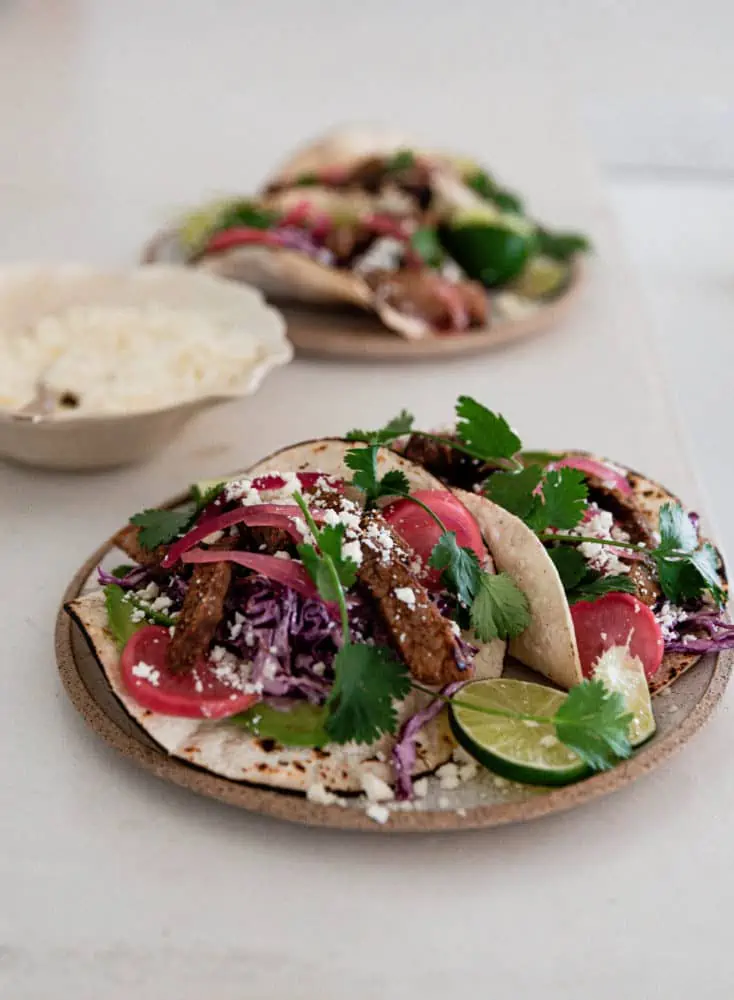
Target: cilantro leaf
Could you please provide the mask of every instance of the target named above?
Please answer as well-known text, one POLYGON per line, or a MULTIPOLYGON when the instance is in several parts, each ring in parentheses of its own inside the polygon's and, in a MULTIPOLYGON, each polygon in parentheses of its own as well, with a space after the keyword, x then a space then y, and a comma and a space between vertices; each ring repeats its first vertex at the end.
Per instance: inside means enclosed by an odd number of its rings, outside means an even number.
POLYGON ((325 726, 330 739, 337 743, 352 742, 371 743, 385 733, 394 733, 397 727, 397 715, 393 702, 406 696, 411 686, 407 668, 394 657, 392 651, 385 647, 350 643, 343 644, 334 660, 335 681, 326 704, 329 711, 325 726))
POLYGON ((583 472, 573 468, 565 467, 548 471, 542 489, 543 503, 538 505, 529 520, 529 526, 538 532, 550 527, 562 530, 574 528, 580 521, 587 503, 588 491, 583 472))
POLYGON ((415 230, 411 236, 410 243, 412 249, 429 268, 437 268, 441 266, 445 255, 435 229, 431 227, 422 227, 415 230))
POLYGON ((466 185, 487 201, 493 201, 497 190, 497 186, 489 174, 480 168, 477 168, 464 178, 466 185))
POLYGON ((494 413, 470 397, 460 396, 456 405, 456 414, 457 418, 456 433, 461 442, 471 449, 475 457, 487 462, 498 458, 511 459, 521 447, 521 441, 502 416, 494 413))
POLYGON ((411 432, 414 420, 413 415, 403 409, 397 416, 393 418, 382 428, 372 431, 367 431, 359 429, 352 429, 346 436, 347 441, 362 441, 372 445, 383 445, 411 432))
POLYGON ((105 605, 107 616, 108 627, 119 649, 123 648, 134 633, 146 624, 145 620, 134 621, 132 617, 136 607, 127 600, 127 594, 123 588, 115 584, 109 584, 103 588, 105 597, 105 605))
POLYGON ((321 747, 330 741, 325 728, 327 711, 325 706, 318 706, 305 702, 297 702, 286 711, 274 708, 266 703, 260 702, 245 712, 229 717, 227 721, 241 726, 260 739, 273 739, 284 746, 311 747, 321 747))
POLYGON ((721 583, 721 578, 719 570, 719 559, 715 548, 709 543, 705 543, 700 549, 692 554, 690 562, 705 586, 701 588, 709 591, 718 605, 722 605, 725 600, 725 593, 721 583))
POLYGON ((192 485, 191 490, 191 497, 196 506, 196 512, 198 513, 216 499, 225 487, 226 481, 213 483, 208 486, 203 486, 196 484, 192 485))
POLYGON ((548 470, 539 494, 537 489, 545 472, 540 465, 533 464, 514 472, 494 472, 485 484, 485 495, 491 500, 522 519, 536 532, 552 527, 565 530, 575 527, 581 519, 587 502, 588 490, 582 473, 575 469, 565 467, 557 470, 548 470))
POLYGON ((391 470, 380 478, 377 463, 377 454, 378 446, 374 444, 361 448, 350 449, 345 456, 345 463, 355 473, 352 479, 352 485, 363 491, 365 495, 367 506, 372 505, 379 498, 385 496, 400 496, 408 494, 410 490, 410 484, 405 473, 399 470, 391 470))
POLYGON ((356 563, 349 558, 345 559, 342 554, 342 547, 345 531, 344 524, 326 526, 317 532, 315 539, 320 553, 313 544, 305 543, 298 545, 297 549, 302 562, 317 588, 320 595, 326 602, 335 603, 339 601, 340 588, 349 589, 355 582, 358 568, 356 563), (333 578, 332 567, 336 574, 337 580, 333 578))
POLYGON ((569 261, 575 254, 587 252, 591 250, 590 240, 581 234, 569 232, 553 233, 539 226, 536 234, 538 243, 538 252, 544 255, 563 262, 569 261))
POLYGON ((138 541, 145 549, 152 550, 158 546, 169 543, 186 531, 196 513, 196 509, 193 504, 188 504, 175 510, 148 509, 130 518, 130 523, 140 528, 138 535, 138 541))
POLYGON ((227 208, 217 220, 215 232, 237 227, 243 227, 266 230, 272 227, 279 217, 277 212, 264 209, 248 201, 234 203, 227 208))
POLYGON ((618 759, 628 757, 631 752, 628 729, 633 717, 626 709, 623 697, 619 692, 609 692, 600 680, 586 680, 573 687, 556 713, 554 720, 557 738, 572 749, 594 770, 603 770, 612 767, 618 759))
POLYGON ((416 163, 416 158, 414 153, 408 149, 402 149, 393 154, 385 163, 386 170, 398 172, 412 168, 416 163))
POLYGON ((567 593, 575 588, 589 572, 586 561, 578 548, 562 545, 547 550, 550 558, 557 570, 564 588, 567 593))
POLYGON ((500 211, 513 214, 522 215, 524 208, 522 200, 514 193, 506 189, 497 189, 491 199, 500 211))
POLYGON ((680 603, 710 593, 718 605, 723 603, 725 594, 722 587, 716 550, 708 542, 699 547, 698 533, 695 526, 680 504, 668 503, 660 508, 659 519, 660 545, 649 553, 657 567, 660 584, 664 594, 672 603, 680 603))
POLYGON ((531 616, 527 598, 507 573, 494 574, 480 573, 478 591, 469 611, 472 628, 479 639, 484 642, 497 638, 512 638, 522 633, 530 623, 531 616))
POLYGON ((623 593, 636 594, 636 588, 632 579, 626 574, 618 574, 603 576, 590 570, 577 585, 569 588, 566 594, 569 605, 581 601, 594 601, 609 593, 623 593))
POLYGON ((635 593, 635 585, 628 575, 620 574, 604 576, 589 568, 584 557, 576 547, 558 546, 547 550, 560 576, 569 604, 573 604, 581 600, 593 601, 607 594, 616 592, 635 593))
POLYGON ((517 472, 495 472, 490 476, 485 485, 484 492, 488 499, 525 521, 534 513, 539 505, 539 497, 534 493, 543 476, 543 468, 539 465, 529 465, 517 472))
POLYGON ((697 548, 698 538, 696 529, 689 517, 680 504, 666 503, 661 508, 659 514, 659 531, 661 540, 657 552, 678 552, 687 553, 692 552, 697 548))
POLYGON ((457 542, 456 532, 443 533, 432 550, 429 560, 429 566, 442 571, 441 576, 442 581, 450 591, 456 595, 460 604, 469 608, 473 603, 479 589, 482 573, 476 553, 472 549, 460 547, 457 542))

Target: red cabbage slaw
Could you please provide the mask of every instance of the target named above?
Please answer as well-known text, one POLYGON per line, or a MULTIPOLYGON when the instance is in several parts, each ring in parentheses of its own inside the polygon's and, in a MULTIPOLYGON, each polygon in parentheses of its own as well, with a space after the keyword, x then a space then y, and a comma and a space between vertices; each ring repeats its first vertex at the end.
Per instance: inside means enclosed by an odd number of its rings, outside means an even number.
POLYGON ((438 692, 436 698, 425 707, 417 712, 404 723, 399 733, 392 752, 392 764, 396 785, 397 799, 408 800, 413 797, 413 780, 412 776, 417 757, 416 744, 419 731, 437 716, 445 706, 445 699, 452 696, 464 686, 465 681, 453 681, 438 692))
POLYGON ((725 619, 721 610, 708 609, 689 615, 675 625, 675 634, 665 639, 665 652, 702 654, 734 648, 734 624, 725 619))

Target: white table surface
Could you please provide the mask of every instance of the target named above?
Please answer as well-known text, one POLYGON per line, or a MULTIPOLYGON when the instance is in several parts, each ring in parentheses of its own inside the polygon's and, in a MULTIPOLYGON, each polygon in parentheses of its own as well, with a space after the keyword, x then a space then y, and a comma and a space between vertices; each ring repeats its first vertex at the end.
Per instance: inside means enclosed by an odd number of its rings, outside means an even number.
POLYGON ((404 4, 400 31, 389 30, 382 4, 296 18, 289 33, 277 17, 289 4, 258 5, 252 22, 231 4, 146 5, 138 3, 9 4, 0 15, 0 259, 77 257, 106 262, 126 261, 167 210, 210 189, 245 188, 295 138, 347 117, 388 118, 482 155, 528 194, 540 215, 590 231, 598 250, 585 299, 574 317, 553 335, 483 359, 409 368, 299 362, 271 378, 256 398, 203 417, 153 465, 94 476, 62 476, 0 466, 2 692, 0 703, 0 995, 15 1000, 200 997, 307 1000, 461 996, 580 998, 730 997, 728 912, 734 899, 730 857, 734 781, 728 762, 734 749, 726 706, 686 751, 635 787, 574 813, 500 831, 406 839, 346 835, 290 827, 204 801, 139 772, 89 733, 66 700, 54 667, 50 632, 63 586, 88 553, 132 512, 193 480, 235 468, 288 441, 382 419, 406 405, 424 421, 444 419, 459 391, 472 393, 509 415, 530 446, 582 446, 625 459, 699 503, 698 472, 722 522, 732 474, 719 466, 727 439, 726 346, 707 329, 697 330, 695 355, 681 353, 702 309, 713 326, 731 318, 730 278, 720 260, 713 303, 701 259, 709 231, 698 221, 677 245, 695 243, 697 268, 690 297, 674 239, 649 237, 685 200, 685 193, 616 182, 614 192, 639 269, 653 261, 646 293, 660 322, 656 339, 615 231, 602 181, 575 127, 567 93, 535 75, 503 73, 478 61, 480 27, 491 34, 491 15, 446 24, 429 5, 421 16, 424 45, 415 47, 404 4), (377 89, 369 89, 355 51, 366 61, 381 53, 377 89), (704 351, 712 358, 710 374, 685 393, 704 351), (425 51, 434 42, 443 69, 425 71, 425 51), (686 404, 682 436, 668 396, 686 404), (684 456, 683 440, 695 446, 696 468, 684 456), (24 75, 22 101, 12 82, 24 75), (671 302, 660 288, 672 277, 671 302), (477 48, 465 59, 460 41, 477 48))

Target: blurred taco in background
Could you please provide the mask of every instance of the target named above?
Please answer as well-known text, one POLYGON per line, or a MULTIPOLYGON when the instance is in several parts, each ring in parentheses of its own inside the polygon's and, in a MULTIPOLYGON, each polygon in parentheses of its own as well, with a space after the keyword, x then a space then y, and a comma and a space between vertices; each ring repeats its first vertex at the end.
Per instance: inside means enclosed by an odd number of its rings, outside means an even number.
POLYGON ((493 318, 514 318, 564 293, 571 280, 573 257, 589 248, 584 237, 551 235, 525 215, 519 200, 490 181, 489 175, 449 155, 418 150, 398 135, 368 129, 350 128, 333 133, 299 150, 269 178, 256 198, 221 199, 187 214, 146 248, 146 260, 171 259, 253 284, 275 299, 325 306, 346 306, 374 312, 387 328, 411 339, 484 330, 493 318))

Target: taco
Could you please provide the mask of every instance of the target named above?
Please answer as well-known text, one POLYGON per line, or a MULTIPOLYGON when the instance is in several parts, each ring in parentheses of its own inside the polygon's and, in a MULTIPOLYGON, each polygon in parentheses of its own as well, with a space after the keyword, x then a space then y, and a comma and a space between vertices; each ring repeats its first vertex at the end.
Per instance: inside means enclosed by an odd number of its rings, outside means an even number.
POLYGON ((570 279, 571 258, 587 247, 584 239, 551 243, 541 228, 518 209, 484 196, 454 157, 416 150, 398 136, 351 128, 332 134, 300 151, 271 178, 257 197, 224 199, 191 212, 147 247, 145 260, 174 260, 255 285, 275 299, 321 306, 344 306, 374 312, 387 328, 411 339, 487 328, 494 306, 508 315, 533 308, 564 291, 570 279))
POLYGON ((555 679, 554 672, 591 675, 595 661, 624 629, 640 632, 637 648, 646 663, 650 693, 658 694, 698 662, 705 653, 734 647, 734 631, 723 613, 727 588, 724 561, 712 544, 698 534, 698 515, 684 511, 679 499, 659 484, 623 466, 585 452, 525 453, 518 449, 513 472, 507 472, 507 458, 497 463, 469 455, 461 426, 458 431, 427 437, 417 432, 397 445, 402 453, 457 491, 482 526, 498 570, 511 572, 525 592, 534 611, 531 627, 510 643, 509 652, 519 660, 555 679), (543 487, 550 481, 554 487, 575 497, 572 517, 559 527, 538 517, 543 487), (536 522, 538 529, 515 538, 507 523, 513 516, 507 507, 521 513, 531 527, 536 522), (612 623, 607 636, 600 625, 608 613, 612 623))
POLYGON ((386 448, 365 449, 366 471, 354 471, 355 445, 337 439, 296 444, 261 461, 236 480, 197 485, 188 504, 173 510, 146 510, 115 536, 115 543, 129 561, 111 572, 100 570, 101 588, 68 604, 67 611, 81 627, 115 695, 132 718, 169 754, 233 780, 304 793, 325 802, 333 792, 356 793, 375 780, 409 789, 412 778, 432 771, 450 759, 455 746, 437 691, 449 692, 470 678, 498 677, 503 668, 505 637, 477 636, 458 612, 456 597, 419 555, 425 546, 390 491, 437 498, 434 504, 470 543, 484 575, 495 574, 492 558, 470 513, 432 474, 386 448), (329 581, 324 555, 330 554, 340 582, 329 581), (387 498, 376 500, 374 483, 382 482, 387 498), (294 490, 305 505, 308 515, 295 503, 294 490))

